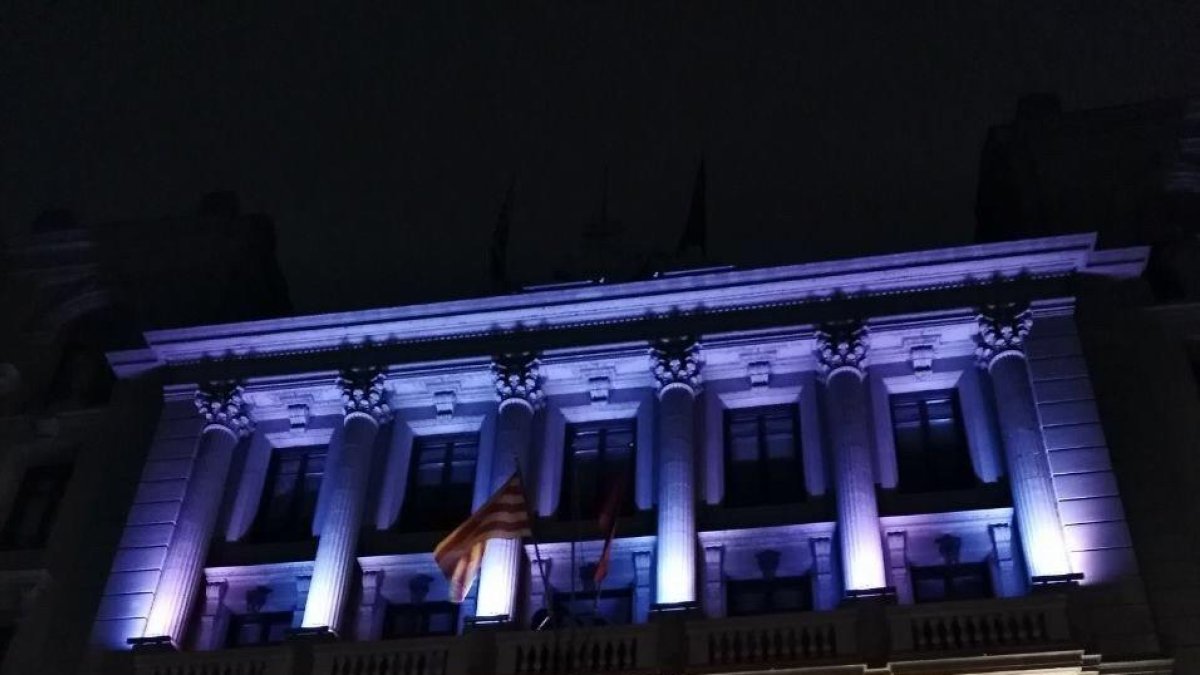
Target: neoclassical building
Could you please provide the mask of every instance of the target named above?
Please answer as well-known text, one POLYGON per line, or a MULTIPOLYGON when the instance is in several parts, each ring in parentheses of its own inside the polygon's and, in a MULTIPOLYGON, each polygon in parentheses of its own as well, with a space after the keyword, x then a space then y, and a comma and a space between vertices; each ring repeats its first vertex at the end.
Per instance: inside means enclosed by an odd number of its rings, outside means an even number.
POLYGON ((807 673, 1172 673, 1160 651, 1076 326, 1076 300, 1135 281, 1147 264, 1145 248, 1101 250, 1083 234, 762 269, 715 268, 666 273, 637 282, 561 284, 473 300, 147 332, 145 348, 108 355, 118 379, 161 378, 161 413, 93 624, 93 670, 146 675, 261 673, 442 675, 595 672, 734 672, 784 667, 807 673), (534 538, 489 541, 477 584, 462 605, 447 602, 447 583, 432 558, 435 544, 519 470, 534 519, 534 538), (619 511, 607 577, 595 579, 605 535, 596 520, 609 499, 619 511))

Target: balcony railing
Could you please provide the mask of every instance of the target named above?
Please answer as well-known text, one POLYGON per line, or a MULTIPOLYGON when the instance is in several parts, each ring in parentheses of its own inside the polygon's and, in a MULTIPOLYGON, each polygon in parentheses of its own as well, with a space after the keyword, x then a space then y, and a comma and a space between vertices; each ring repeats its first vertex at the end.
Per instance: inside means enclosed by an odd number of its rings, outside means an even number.
POLYGON ((540 675, 547 674, 627 672, 652 669, 658 665, 656 625, 637 625, 570 629, 536 632, 496 633, 497 675, 540 675))
POLYGON ((134 675, 572 675, 729 670, 746 671, 805 666, 853 664, 884 659, 915 660, 946 657, 966 657, 1071 648, 1065 596, 1035 595, 1030 597, 904 606, 865 605, 832 611, 717 619, 667 620, 641 625, 565 629, 550 631, 479 631, 463 636, 368 642, 298 642, 269 647, 200 652, 134 654, 134 675))
POLYGON ((1067 643, 1070 639, 1065 597, 1056 595, 1034 596, 1020 598, 996 599, 891 607, 888 613, 892 653, 949 652, 990 652, 1067 643))
POLYGON ((687 623, 688 666, 695 668, 765 664, 787 665, 817 660, 824 661, 857 654, 854 625, 856 613, 851 609, 829 612, 767 615, 751 617, 696 621, 687 623))
POLYGON ((452 652, 456 649, 462 650, 462 639, 455 637, 395 640, 375 642, 342 642, 318 644, 314 647, 312 675, 361 675, 373 674, 400 675, 446 675, 450 672, 452 652))
POLYGON ((293 675, 294 653, 288 646, 281 645, 276 647, 248 648, 206 652, 174 652, 138 654, 134 660, 134 675, 293 675))

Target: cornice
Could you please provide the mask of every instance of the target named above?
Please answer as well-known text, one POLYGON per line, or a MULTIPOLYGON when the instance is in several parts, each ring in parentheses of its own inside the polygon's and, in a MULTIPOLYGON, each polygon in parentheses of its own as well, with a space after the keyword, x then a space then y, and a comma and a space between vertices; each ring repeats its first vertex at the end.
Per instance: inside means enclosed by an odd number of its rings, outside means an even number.
POLYGON ((648 317, 694 316, 826 302, 837 297, 860 298, 958 288, 998 279, 1063 277, 1078 273, 1128 277, 1144 265, 1145 249, 1095 252, 1095 235, 1087 234, 988 244, 751 270, 723 271, 618 284, 546 290, 469 300, 149 332, 145 335, 149 349, 110 355, 113 366, 126 373, 160 365, 185 365, 210 360, 240 360, 352 350, 381 345, 398 345, 511 335, 521 332, 594 327, 643 321, 648 317))

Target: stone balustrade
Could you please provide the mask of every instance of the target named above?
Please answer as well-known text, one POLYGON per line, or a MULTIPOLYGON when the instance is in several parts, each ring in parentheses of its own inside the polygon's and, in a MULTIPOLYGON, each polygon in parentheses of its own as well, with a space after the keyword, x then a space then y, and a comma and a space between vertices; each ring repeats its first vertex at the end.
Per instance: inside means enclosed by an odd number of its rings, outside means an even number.
POLYGON ((1082 655, 1073 644, 1067 619, 1067 597, 1040 593, 1028 597, 884 607, 869 604, 830 611, 682 621, 652 621, 648 624, 533 631, 478 630, 463 636, 365 642, 335 641, 295 641, 272 647, 235 649, 211 652, 135 652, 133 675, 548 675, 729 670, 746 671, 793 667, 850 665, 883 659, 910 661, 947 656, 989 658, 1033 650, 1065 650, 1082 655), (878 653, 869 637, 886 635, 886 653, 878 653))

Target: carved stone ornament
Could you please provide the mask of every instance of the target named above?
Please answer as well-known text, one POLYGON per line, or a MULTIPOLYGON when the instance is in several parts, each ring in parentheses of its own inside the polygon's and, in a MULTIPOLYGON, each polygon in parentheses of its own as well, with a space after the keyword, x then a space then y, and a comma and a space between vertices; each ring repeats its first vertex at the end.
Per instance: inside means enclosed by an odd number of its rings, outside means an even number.
POLYGON ((651 349, 652 371, 660 390, 674 384, 682 384, 690 387, 693 391, 698 390, 701 383, 701 368, 702 362, 699 355, 699 345, 695 340, 688 338, 659 340, 651 349))
POLYGON ((992 364, 997 357, 1006 353, 1024 351, 1024 342, 1031 329, 1033 320, 1032 314, 1027 305, 1022 303, 1006 303, 1004 304, 988 305, 981 309, 977 318, 979 326, 979 345, 976 351, 979 365, 986 368, 992 364))
POLYGON ((507 354, 496 357, 493 361, 492 368, 496 390, 502 404, 510 400, 518 400, 526 402, 535 409, 543 403, 544 393, 540 384, 540 371, 538 361, 534 355, 529 353, 507 354))
POLYGON ((865 375, 868 353, 868 328, 859 322, 854 321, 826 324, 816 333, 816 355, 823 375, 827 378, 839 371, 847 370, 855 373, 860 377, 865 375))
POLYGON ((366 414, 374 418, 377 423, 382 424, 391 419, 392 411, 387 400, 386 379, 383 373, 373 370, 364 370, 352 369, 343 371, 336 381, 341 393, 344 412, 347 416, 356 413, 366 414))
POLYGON ((194 401, 198 411, 208 424, 225 427, 239 437, 249 436, 254 431, 254 424, 248 415, 249 407, 243 396, 244 389, 234 381, 206 383, 197 390, 194 401))

